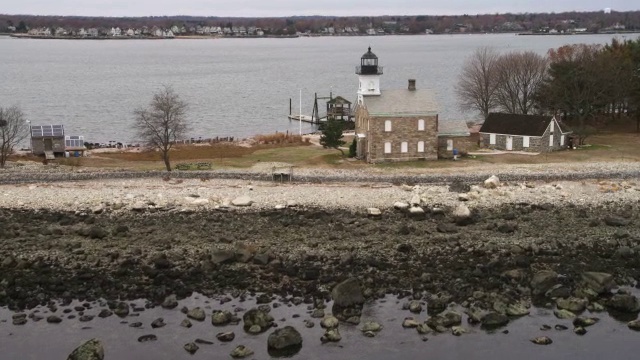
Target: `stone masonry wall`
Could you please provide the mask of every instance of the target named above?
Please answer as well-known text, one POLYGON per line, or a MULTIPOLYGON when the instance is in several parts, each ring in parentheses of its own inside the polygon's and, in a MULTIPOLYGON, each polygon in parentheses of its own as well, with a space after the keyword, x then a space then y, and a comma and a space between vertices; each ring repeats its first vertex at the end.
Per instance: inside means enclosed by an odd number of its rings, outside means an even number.
POLYGON ((453 158, 453 150, 447 150, 447 140, 453 140, 453 149, 457 149, 459 155, 465 154, 474 146, 473 141, 470 136, 438 136, 438 158, 444 159, 448 159, 453 158))
POLYGON ((368 162, 396 161, 406 161, 422 159, 429 160, 437 160, 437 116, 422 116, 418 117, 371 117, 368 138, 370 145, 368 162), (384 146, 385 142, 391 142, 392 149, 390 154, 384 154, 384 146), (418 119, 425 119, 425 131, 418 131, 418 119), (391 120, 392 126, 390 133, 385 131, 385 120, 391 120), (401 153, 401 142, 408 142, 407 153, 401 153), (424 152, 418 153, 418 141, 424 141, 424 152))

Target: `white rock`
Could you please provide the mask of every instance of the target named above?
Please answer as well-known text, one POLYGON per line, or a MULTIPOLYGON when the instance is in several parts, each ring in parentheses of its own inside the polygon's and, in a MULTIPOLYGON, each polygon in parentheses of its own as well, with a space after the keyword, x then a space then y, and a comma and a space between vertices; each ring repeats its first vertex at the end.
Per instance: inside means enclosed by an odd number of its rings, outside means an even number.
POLYGON ((277 210, 281 210, 286 208, 287 207, 286 205, 278 204, 277 206, 276 204, 274 208, 277 210))
POLYGON ((499 178, 497 176, 493 175, 492 176, 485 180, 484 183, 484 187, 489 189, 493 189, 497 188, 500 184, 499 178))
POLYGON ((414 206, 420 205, 421 201, 421 200, 420 196, 416 194, 411 199, 410 203, 413 207, 414 206))
POLYGON ((368 208, 367 210, 367 214, 370 216, 381 216, 381 210, 377 208, 368 208))
POLYGON ((402 186, 401 184, 401 189, 405 191, 409 192, 413 190, 413 187, 409 186, 410 185, 403 184, 402 186))
POLYGON ((409 212, 414 215, 424 214, 424 210, 420 207, 418 206, 414 206, 409 209, 409 212))
POLYGON ((209 204, 209 199, 203 198, 197 198, 192 201, 191 204, 195 206, 203 206, 209 204))
POLYGON ((454 218, 459 219, 463 219, 467 218, 471 216, 471 212, 469 208, 465 205, 464 204, 460 204, 454 209, 453 214, 454 218))
POLYGON ((99 214, 103 212, 104 211, 104 207, 103 204, 101 204, 91 209, 92 213, 97 214, 99 214))
POLYGON ((294 207, 298 206, 297 202, 294 200, 288 200, 286 206, 289 207, 294 207))
POLYGON ((251 206, 252 203, 253 205, 253 201, 247 196, 245 195, 235 198, 231 203, 232 205, 242 207, 247 206, 251 206))
POLYGON ((468 194, 464 193, 462 193, 458 195, 458 200, 461 201, 468 201, 470 199, 468 194))
POLYGON ((409 204, 405 202, 395 202, 393 205, 395 209, 404 210, 408 209, 409 208, 409 204))
POLYGON ((482 190, 482 188, 480 186, 476 185, 471 185, 470 190, 470 192, 476 192, 480 193, 482 190))
POLYGON ((142 201, 138 201, 130 206, 130 209, 134 211, 144 211, 148 209, 148 205, 144 202, 142 201))
POLYGON ((30 190, 33 190, 37 188, 37 185, 31 185, 27 188, 30 190))

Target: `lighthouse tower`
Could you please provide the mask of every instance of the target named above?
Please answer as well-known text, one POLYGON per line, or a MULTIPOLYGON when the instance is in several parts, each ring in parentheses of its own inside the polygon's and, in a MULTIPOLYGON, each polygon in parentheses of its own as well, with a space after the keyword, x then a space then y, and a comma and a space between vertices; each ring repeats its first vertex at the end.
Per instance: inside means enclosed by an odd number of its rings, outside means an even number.
POLYGON ((380 77, 383 73, 383 67, 378 65, 378 57, 371 51, 371 47, 369 47, 367 52, 361 57, 361 64, 356 69, 356 74, 359 75, 359 82, 358 95, 369 96, 377 96, 381 95, 380 88, 380 77))

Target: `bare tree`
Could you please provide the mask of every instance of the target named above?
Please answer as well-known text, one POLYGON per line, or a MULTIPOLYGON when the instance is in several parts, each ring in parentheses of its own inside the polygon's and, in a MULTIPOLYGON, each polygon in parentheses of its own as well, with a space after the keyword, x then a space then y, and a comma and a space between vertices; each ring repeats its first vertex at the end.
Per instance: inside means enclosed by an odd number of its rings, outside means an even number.
POLYGON ((491 111, 497 106, 495 94, 497 87, 497 63, 500 55, 494 50, 490 48, 484 47, 476 50, 466 61, 456 84, 456 92, 460 102, 461 110, 476 111, 480 112, 485 119, 491 111))
POLYGON ((8 157, 13 153, 15 147, 27 137, 29 133, 29 129, 23 112, 16 106, 5 108, 0 107, 0 168, 4 168, 8 157))
POLYGON ((148 108, 142 108, 135 110, 135 120, 134 127, 137 132, 137 137, 149 147, 160 151, 167 171, 171 171, 169 152, 177 140, 185 136, 188 129, 188 123, 186 117, 187 103, 180 99, 180 98, 170 86, 165 86, 159 92, 155 93, 151 102, 148 108))
POLYGON ((498 108, 504 112, 518 114, 530 114, 534 110, 535 100, 535 94, 545 78, 548 65, 548 60, 544 57, 533 52, 516 52, 507 54, 500 56, 497 65, 497 81, 496 100, 498 108))

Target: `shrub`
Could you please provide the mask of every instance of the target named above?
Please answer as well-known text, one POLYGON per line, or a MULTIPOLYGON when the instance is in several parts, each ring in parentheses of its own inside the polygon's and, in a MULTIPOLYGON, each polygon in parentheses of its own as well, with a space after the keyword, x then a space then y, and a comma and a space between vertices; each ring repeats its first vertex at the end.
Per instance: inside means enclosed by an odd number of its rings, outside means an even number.
POLYGON ((349 157, 352 158, 356 157, 357 153, 357 142, 355 137, 349 147, 349 157))

